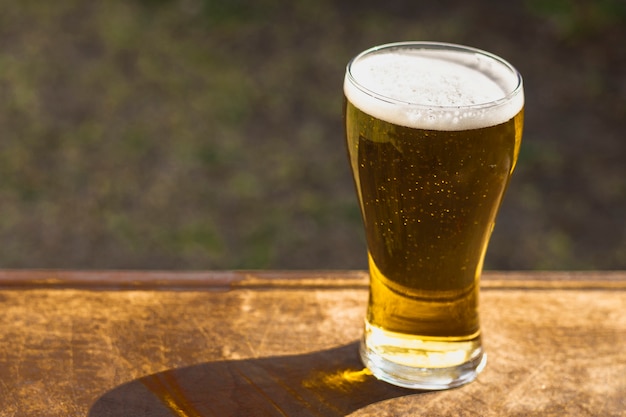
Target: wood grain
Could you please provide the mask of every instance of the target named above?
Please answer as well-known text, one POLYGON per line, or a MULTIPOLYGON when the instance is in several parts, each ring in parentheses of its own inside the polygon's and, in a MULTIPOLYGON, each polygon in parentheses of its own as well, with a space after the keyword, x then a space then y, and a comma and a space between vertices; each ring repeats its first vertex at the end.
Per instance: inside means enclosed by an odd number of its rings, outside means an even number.
POLYGON ((529 415, 626 416, 626 272, 486 273, 482 284, 481 317, 489 364, 478 380, 458 389, 440 392, 419 392, 397 388, 375 380, 360 364, 356 352, 367 296, 367 275, 361 271, 227 271, 221 272, 113 271, 0 271, 0 416, 138 416, 415 416, 462 415, 474 416, 529 415))

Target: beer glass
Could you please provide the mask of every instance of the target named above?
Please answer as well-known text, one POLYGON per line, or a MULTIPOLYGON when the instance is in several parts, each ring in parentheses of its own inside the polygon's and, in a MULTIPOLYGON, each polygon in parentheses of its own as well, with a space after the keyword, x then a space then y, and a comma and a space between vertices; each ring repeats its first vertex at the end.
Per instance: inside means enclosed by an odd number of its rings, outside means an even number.
POLYGON ((378 46, 363 52, 351 60, 347 67, 343 86, 345 97, 345 131, 349 158, 366 234, 370 279, 370 292, 360 353, 363 362, 377 378, 403 387, 433 390, 450 388, 472 381, 485 366, 486 358, 482 348, 479 320, 479 282, 485 254, 497 212, 515 166, 522 135, 524 98, 521 76, 513 66, 493 54, 466 46, 431 42, 404 42, 378 46))

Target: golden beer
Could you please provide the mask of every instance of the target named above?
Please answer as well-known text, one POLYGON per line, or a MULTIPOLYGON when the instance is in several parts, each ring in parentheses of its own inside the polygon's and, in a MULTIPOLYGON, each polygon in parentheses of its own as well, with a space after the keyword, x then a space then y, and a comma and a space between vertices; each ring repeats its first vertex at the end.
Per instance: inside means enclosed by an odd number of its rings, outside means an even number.
POLYGON ((397 385, 426 389, 441 389, 459 385, 473 380, 486 363, 481 344, 478 310, 479 284, 483 261, 497 212, 514 168, 521 140, 523 120, 523 94, 520 76, 509 64, 490 54, 470 48, 438 43, 403 43, 383 46, 365 52, 349 63, 344 84, 346 136, 350 161, 365 227, 369 255, 370 293, 361 356, 374 375, 397 385))

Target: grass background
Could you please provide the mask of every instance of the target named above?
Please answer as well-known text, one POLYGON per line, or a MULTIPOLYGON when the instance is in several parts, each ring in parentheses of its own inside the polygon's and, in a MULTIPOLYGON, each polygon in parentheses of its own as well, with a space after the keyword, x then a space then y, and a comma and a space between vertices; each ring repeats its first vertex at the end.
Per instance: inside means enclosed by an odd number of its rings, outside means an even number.
POLYGON ((353 55, 373 45, 400 40, 435 40, 467 44, 491 51, 514 63, 524 77, 527 100, 525 134, 517 168, 499 216, 485 264, 488 269, 626 269, 626 47, 626 5, 622 0, 417 1, 245 0, 21 1, 0 0, 0 268, 133 268, 158 269, 297 268, 366 268, 364 237, 344 147, 341 114, 344 66, 353 55))

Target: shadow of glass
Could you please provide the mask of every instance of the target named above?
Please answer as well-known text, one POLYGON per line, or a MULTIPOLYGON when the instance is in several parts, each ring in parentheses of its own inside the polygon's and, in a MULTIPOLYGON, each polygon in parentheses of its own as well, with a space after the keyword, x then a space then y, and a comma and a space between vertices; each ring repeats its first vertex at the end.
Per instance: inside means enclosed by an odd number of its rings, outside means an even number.
POLYGON ((294 416, 311 417, 344 416, 376 402, 417 393, 417 391, 397 387, 377 380, 364 368, 358 357, 358 342, 332 349, 301 355, 212 362, 170 370, 140 378, 120 386, 106 393, 95 402, 87 417, 119 417, 124 416, 143 417, 157 417, 176 416, 180 417, 239 416, 294 416))

